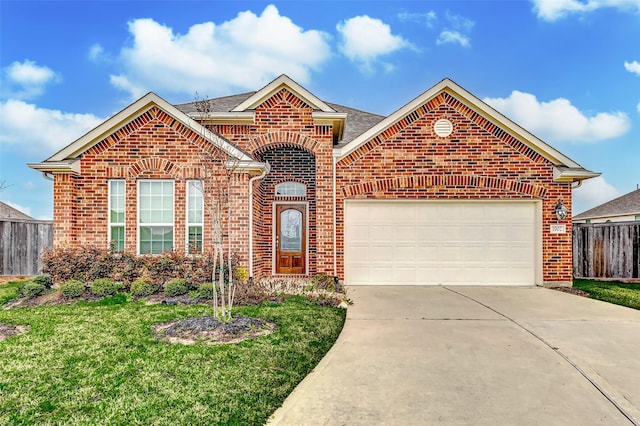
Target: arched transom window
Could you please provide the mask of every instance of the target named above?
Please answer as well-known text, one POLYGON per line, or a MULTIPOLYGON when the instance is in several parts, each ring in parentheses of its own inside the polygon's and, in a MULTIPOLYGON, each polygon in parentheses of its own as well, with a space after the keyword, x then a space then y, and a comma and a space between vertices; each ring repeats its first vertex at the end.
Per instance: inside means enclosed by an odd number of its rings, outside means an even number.
POLYGON ((275 196, 285 196, 306 197, 306 185, 296 182, 284 182, 277 185, 275 189, 275 196))

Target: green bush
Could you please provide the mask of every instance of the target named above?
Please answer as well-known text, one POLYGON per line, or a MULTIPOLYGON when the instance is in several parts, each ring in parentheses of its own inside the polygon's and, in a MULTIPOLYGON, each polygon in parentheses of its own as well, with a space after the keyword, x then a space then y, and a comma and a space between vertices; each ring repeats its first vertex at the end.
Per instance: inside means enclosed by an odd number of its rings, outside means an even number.
POLYGON ((63 283, 60 288, 62 293, 64 297, 69 299, 73 298, 81 297, 85 290, 85 284, 78 280, 71 279, 63 283))
POLYGON ((188 280, 176 278, 169 281, 164 284, 164 292, 166 296, 177 296, 185 294, 189 291, 189 283, 186 281, 188 280))
POLYGON ((156 293, 159 289, 157 285, 144 278, 140 278, 132 282, 130 287, 130 291, 131 295, 138 297, 148 296, 156 293))
POLYGON ((34 277, 29 281, 40 284, 45 286, 45 288, 49 289, 53 286, 53 281, 51 276, 47 274, 43 274, 45 275, 39 275, 34 277))
POLYGON ((110 296, 114 295, 123 288, 122 284, 116 282, 109 278, 101 278, 93 281, 90 285, 90 289, 91 293, 99 297, 110 296))
POLYGON ((314 289, 318 289, 330 291, 336 291, 335 281, 333 276, 326 274, 317 274, 311 278, 311 284, 314 289))
POLYGON ((205 299, 213 299, 214 294, 213 289, 213 284, 210 282, 206 282, 199 285, 198 290, 198 297, 205 299))
POLYGON ((19 294, 23 297, 29 298, 33 298, 43 294, 46 292, 46 287, 42 284, 35 282, 31 281, 27 281, 22 285, 19 286, 18 289, 19 294))

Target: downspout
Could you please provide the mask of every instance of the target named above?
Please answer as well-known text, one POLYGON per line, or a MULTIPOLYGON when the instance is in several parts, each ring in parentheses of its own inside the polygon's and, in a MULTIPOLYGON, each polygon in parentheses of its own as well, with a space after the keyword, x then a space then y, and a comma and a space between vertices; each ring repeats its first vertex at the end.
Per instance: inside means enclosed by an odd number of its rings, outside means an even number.
POLYGON ((48 180, 50 181, 54 181, 54 178, 51 176, 50 176, 48 172, 42 172, 43 177, 48 180))
POLYGON ((332 155, 333 163, 333 174, 332 178, 333 192, 333 245, 333 273, 334 279, 337 279, 337 256, 336 252, 337 248, 336 235, 337 235, 336 226, 337 225, 336 220, 337 215, 336 210, 337 203, 336 196, 336 157, 332 155))
POLYGON ((249 279, 252 280, 253 278, 253 183, 257 180, 263 179, 268 172, 269 168, 267 167, 262 170, 260 175, 250 178, 249 183, 249 272, 248 270, 249 279))

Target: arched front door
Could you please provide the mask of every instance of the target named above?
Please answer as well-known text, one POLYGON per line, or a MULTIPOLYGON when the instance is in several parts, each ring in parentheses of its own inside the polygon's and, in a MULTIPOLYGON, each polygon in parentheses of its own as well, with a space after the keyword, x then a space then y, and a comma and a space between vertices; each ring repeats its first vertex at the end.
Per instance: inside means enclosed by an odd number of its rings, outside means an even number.
POLYGON ((306 274, 306 204, 276 204, 275 214, 276 222, 275 248, 276 260, 276 274, 306 274))

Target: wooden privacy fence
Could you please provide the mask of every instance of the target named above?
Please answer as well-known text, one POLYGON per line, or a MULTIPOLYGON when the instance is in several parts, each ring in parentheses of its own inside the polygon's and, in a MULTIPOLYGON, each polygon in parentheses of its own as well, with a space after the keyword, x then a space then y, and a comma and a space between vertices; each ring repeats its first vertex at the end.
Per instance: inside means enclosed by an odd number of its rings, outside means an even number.
POLYGON ((26 276, 39 274, 42 270, 42 263, 41 256, 44 249, 52 247, 53 239, 53 225, 51 221, 12 219, 0 219, 0 275, 26 276))
POLYGON ((626 279, 639 278, 640 268, 640 222, 621 222, 611 223, 586 224, 573 224, 573 258, 574 276, 582 278, 609 278, 626 279))

